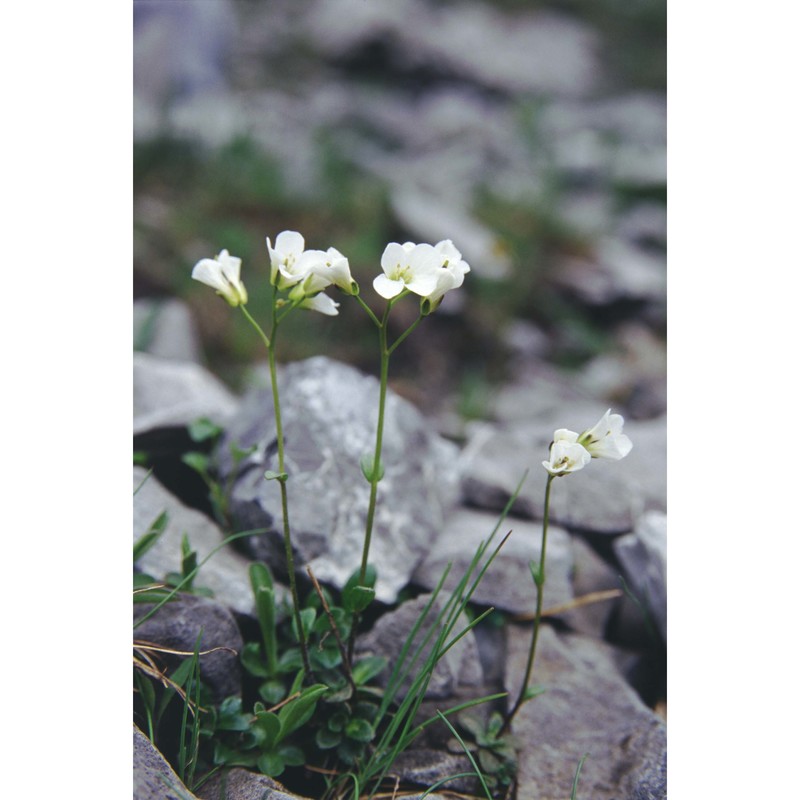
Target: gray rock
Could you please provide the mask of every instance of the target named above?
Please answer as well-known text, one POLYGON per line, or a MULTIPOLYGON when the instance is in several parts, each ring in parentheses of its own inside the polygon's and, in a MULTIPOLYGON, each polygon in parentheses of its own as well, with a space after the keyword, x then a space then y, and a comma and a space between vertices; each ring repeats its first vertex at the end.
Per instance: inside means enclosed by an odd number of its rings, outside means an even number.
MULTIPOLYGON (((195 585, 211 589, 217 601, 239 613, 253 615, 254 602, 249 582, 249 559, 228 546, 219 548, 225 538, 218 526, 202 513, 185 506, 162 486, 154 476, 147 477, 147 470, 134 466, 133 481, 135 494, 133 502, 134 518, 134 541, 147 531, 162 512, 167 511, 168 521, 164 531, 156 542, 135 564, 142 571, 161 581, 168 572, 180 572, 182 535, 187 534, 191 546, 197 553, 199 563, 210 556, 207 562, 201 567, 195 580, 195 585)), ((277 593, 284 587, 276 587, 277 593)))
MULTIPOLYGON (((465 755, 460 755, 441 750, 412 747, 400 754, 392 766, 392 773, 398 776, 403 783, 427 787, 449 778, 440 788, 452 792, 460 792, 474 795, 481 791, 478 781, 470 777, 450 777, 454 776, 462 776, 466 773, 474 773, 474 769, 465 755)), ((436 797, 436 795, 428 795, 425 797, 436 797)))
POLYGON ((583 24, 569 17, 548 13, 504 14, 484 3, 461 3, 456 7, 438 6, 416 0, 383 4, 362 3, 357 0, 327 0, 317 3, 313 13, 307 15, 307 31, 316 46, 331 54, 341 55, 376 38, 388 43, 397 62, 408 67, 431 67, 458 74, 480 85, 510 92, 554 93, 573 96, 584 94, 594 86, 600 73, 594 33, 583 24))
POLYGON ((133 737, 133 800, 195 800, 196 796, 189 791, 166 760, 145 735, 134 724, 133 737))
MULTIPOLYGON (((413 600, 405 602, 395 610, 381 616, 371 630, 357 640, 357 656, 379 655, 388 659, 389 667, 378 677, 385 685, 405 643, 432 595, 421 595, 413 600)), ((473 633, 469 632, 454 646, 444 654, 434 670, 425 697, 429 699, 445 699, 453 696, 459 688, 480 686, 484 682, 478 650, 478 646, 473 633)), ((436 600, 416 637, 410 651, 411 657, 432 627, 437 616, 442 610, 448 594, 443 594, 436 600)), ((462 614, 446 641, 451 641, 470 621, 462 614)), ((398 692, 398 697, 403 697, 419 670, 412 668, 407 679, 398 692)), ((416 662, 419 666, 430 653, 435 639, 439 633, 438 628, 416 662)))
MULTIPOLYGON (((666 797, 666 730, 663 721, 644 705, 616 669, 611 647, 579 635, 560 636, 545 625, 541 630, 531 683, 545 685, 546 691, 523 706, 513 723, 513 732, 525 745, 519 754, 517 800, 538 800, 568 797, 577 766, 584 754, 588 754, 580 775, 578 796, 601 800, 632 800, 639 797, 661 800, 666 797)), ((508 683, 513 698, 517 695, 524 673, 531 633, 509 632, 508 683)))
MULTIPOLYGON (((472 602, 516 613, 531 612, 535 606, 535 589, 528 564, 532 560, 539 561, 541 550, 542 524, 510 517, 505 519, 493 540, 493 546, 499 544, 505 534, 511 530, 510 536, 484 575, 472 597, 472 602)), ((414 573, 413 581, 431 591, 438 583, 448 563, 453 566, 444 588, 452 588, 466 571, 480 543, 488 538, 498 521, 500 515, 462 508, 449 516, 432 549, 414 573)), ((563 529, 551 525, 548 532, 546 562, 545 607, 566 604, 574 598, 570 578, 573 565, 570 537, 563 529)))
MULTIPOLYGON (((152 603, 134 604, 134 643, 145 643, 184 652, 192 653, 202 630, 199 646, 201 653, 199 658, 201 679, 209 687, 216 704, 230 696, 241 694, 241 680, 238 655, 241 651, 244 642, 231 612, 219 604, 207 598, 180 594, 177 599, 164 605, 149 618, 143 619, 153 607, 152 603), (215 648, 224 648, 214 652, 202 653, 215 648)), ((186 657, 151 653, 158 661, 163 659, 167 663, 179 663, 186 657)))
POLYGON ((622 597, 622 591, 618 573, 604 560, 598 556, 590 546, 578 536, 572 536, 570 543, 575 566, 572 578, 572 587, 577 601, 596 599, 590 602, 576 606, 555 616, 569 626, 572 631, 603 639, 609 622, 622 597), (616 596, 608 596, 612 591, 616 596))
MULTIPOLYGON (((620 461, 594 460, 583 470, 555 479, 551 491, 551 521, 568 529, 604 534, 624 533, 632 530, 634 522, 645 510, 666 510, 666 418, 644 421, 625 421, 625 431, 634 444, 631 453, 620 461)), ((525 486, 512 511, 517 515, 540 519, 543 515, 544 492, 547 474, 541 464, 547 458, 554 431, 559 427, 581 431, 593 425, 607 409, 596 405, 590 414, 583 405, 574 409, 566 406, 549 418, 500 426, 486 424, 472 429, 472 435, 462 455, 464 475, 463 490, 465 500, 478 507, 500 510, 509 499, 526 469, 530 470, 525 486)))
POLYGON ((291 793, 286 788, 269 776, 249 771, 238 766, 215 774, 208 781, 204 783, 198 794, 199 800, 307 800, 305 797, 291 793))
POLYGON ((201 417, 207 417, 221 426, 236 412, 237 399, 215 376, 198 364, 170 360, 140 352, 133 355, 133 431, 135 435, 163 428, 182 428, 201 417))
MULTIPOLYGON (((340 588, 360 566, 370 487, 360 471, 360 457, 373 452, 378 403, 379 381, 348 366, 321 356, 286 366, 279 377, 285 443, 290 522, 299 571, 309 564, 319 580, 340 588)), ((378 571, 377 599, 392 603, 426 552, 458 494, 457 448, 437 435, 413 406, 390 390, 387 396, 382 460, 386 471, 380 484, 369 560, 378 571)), ((266 527, 270 532, 249 542, 255 554, 278 569, 284 564, 280 491, 277 481, 264 479, 264 471, 277 469, 275 429, 270 391, 256 389, 249 394, 228 430, 222 457, 230 440, 245 448, 255 444, 255 452, 240 464, 231 497, 231 509, 242 529, 266 527)))
POLYGON ((135 300, 133 309, 134 337, 134 348, 162 358, 201 364, 202 354, 199 336, 190 311, 186 304, 176 299, 158 300, 135 300))
POLYGON ((643 603, 649 615, 655 623, 665 643, 667 636, 667 568, 666 564, 667 548, 667 515, 656 510, 643 514, 637 522, 633 532, 617 538, 614 542, 614 552, 621 564, 627 581, 636 597, 643 603))

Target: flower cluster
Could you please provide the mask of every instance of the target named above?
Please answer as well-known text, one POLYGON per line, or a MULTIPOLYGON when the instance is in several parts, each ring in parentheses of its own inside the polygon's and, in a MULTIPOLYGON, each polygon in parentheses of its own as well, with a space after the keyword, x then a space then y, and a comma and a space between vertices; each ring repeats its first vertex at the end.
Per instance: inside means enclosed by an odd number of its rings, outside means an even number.
POLYGON ((603 458, 618 460, 626 456, 632 450, 632 442, 622 431, 624 420, 620 414, 611 414, 610 408, 595 426, 579 434, 567 429, 559 429, 555 431, 553 441, 550 448, 550 460, 542 462, 544 467, 551 476, 559 476, 580 470, 594 458, 603 458))
MULTIPOLYGON (((296 231, 283 231, 276 237, 274 246, 268 236, 266 241, 270 262, 270 282, 278 290, 286 290, 293 306, 314 310, 327 315, 336 315, 339 304, 325 294, 325 289, 333 285, 347 295, 357 295, 360 289, 351 274, 348 258, 331 246, 327 251, 306 249, 304 237, 296 231)), ((421 299, 421 314, 428 314, 438 306, 446 292, 461 286, 470 267, 450 240, 444 240, 435 245, 391 242, 387 245, 381 259, 382 273, 373 280, 375 292, 390 301, 404 292, 416 293, 421 299)), ((214 259, 203 259, 194 266, 192 277, 212 287, 233 306, 247 304, 247 292, 239 276, 241 261, 224 250, 214 259)))
POLYGON ((401 245, 393 242, 387 245, 381 259, 382 274, 373 279, 373 287, 377 293, 388 300, 406 290, 419 295, 422 299, 424 313, 429 313, 436 308, 447 291, 461 286, 470 267, 450 240, 443 240, 436 245, 407 243, 401 245))

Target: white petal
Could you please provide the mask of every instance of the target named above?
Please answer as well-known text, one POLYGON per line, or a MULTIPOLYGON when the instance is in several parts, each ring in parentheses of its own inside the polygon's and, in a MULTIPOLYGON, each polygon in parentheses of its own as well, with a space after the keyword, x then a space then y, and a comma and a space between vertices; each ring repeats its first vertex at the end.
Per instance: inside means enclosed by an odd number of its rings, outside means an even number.
POLYGON ((214 259, 205 258, 196 263, 192 271, 191 277, 217 290, 222 291, 226 289, 227 285, 222 275, 221 267, 218 261, 214 259))
POLYGON ((287 254, 291 253, 298 256, 303 252, 305 245, 304 238, 299 232, 288 230, 280 233, 276 236, 275 250, 287 254))
MULTIPOLYGON (((381 267, 386 275, 390 275, 396 268, 398 264, 405 264, 407 259, 407 251, 400 244, 392 242, 387 245, 381 257, 381 267)), ((388 295, 382 295, 385 297, 388 295)))
POLYGON ((317 311, 323 314, 333 316, 338 314, 338 308, 339 304, 323 293, 321 293, 307 299, 301 303, 301 307, 308 309, 317 311))
POLYGON ((385 274, 380 274, 373 280, 373 287, 378 294, 386 299, 390 299, 401 293, 405 287, 402 281, 397 281, 389 279, 385 274))

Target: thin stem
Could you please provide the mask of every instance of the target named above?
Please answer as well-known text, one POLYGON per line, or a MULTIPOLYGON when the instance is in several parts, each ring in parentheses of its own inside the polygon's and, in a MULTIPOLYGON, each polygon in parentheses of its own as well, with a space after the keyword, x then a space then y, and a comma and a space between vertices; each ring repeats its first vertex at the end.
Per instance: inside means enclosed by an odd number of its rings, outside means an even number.
POLYGON ((380 380, 379 403, 376 440, 373 458, 370 486, 370 493, 360 573, 359 584, 364 586, 366 579, 366 573, 373 526, 377 495, 377 486, 381 476, 380 463, 382 448, 386 397, 388 381, 388 370, 390 353, 387 346, 387 323, 391 304, 388 304, 379 330, 380 354, 380 380))
POLYGON ((388 349, 388 354, 391 355, 394 351, 407 337, 420 323, 424 317, 421 313, 420 314, 416 321, 402 334, 398 338, 388 349))
POLYGON ((520 688, 519 695, 512 709, 506 716, 502 731, 508 730, 513 719, 527 698, 526 696, 534 662, 542 614, 545 577, 545 567, 547 536, 549 521, 550 494, 552 481, 555 476, 548 475, 545 492, 541 549, 537 578, 534 580, 536 588, 536 608, 535 612, 532 638, 524 678, 520 688))
MULTIPOLYGON (((307 644, 301 618, 290 529, 288 507, 288 498, 285 477, 280 477, 278 481, 280 488, 283 524, 283 535, 287 568, 294 610, 294 614, 305 672, 310 679, 313 675, 309 661, 307 644)), ((275 419, 278 451, 278 474, 285 474, 284 440, 277 377, 277 370, 274 345, 278 323, 275 304, 276 290, 273 286, 272 306, 273 310, 273 320, 270 337, 267 337, 262 329, 249 313, 244 305, 240 306, 246 317, 258 332, 267 349, 275 419)))

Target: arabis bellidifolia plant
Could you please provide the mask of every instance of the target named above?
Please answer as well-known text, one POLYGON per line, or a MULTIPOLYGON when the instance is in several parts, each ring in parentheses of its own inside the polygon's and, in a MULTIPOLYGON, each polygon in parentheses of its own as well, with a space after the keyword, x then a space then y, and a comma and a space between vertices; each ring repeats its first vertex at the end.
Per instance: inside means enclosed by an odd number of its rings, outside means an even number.
POLYGON ((549 459, 541 463, 548 474, 545 491, 541 547, 539 563, 531 561, 529 566, 536 590, 536 605, 532 637, 524 678, 516 701, 507 714, 504 729, 508 728, 512 720, 524 702, 539 693, 538 688, 529 686, 541 621, 545 575, 545 565, 547 534, 549 521, 551 484, 555 478, 567 476, 588 466, 593 459, 620 460, 632 450, 632 442, 622 431, 624 420, 620 414, 612 414, 610 408, 594 426, 579 433, 566 429, 556 429, 550 448, 549 459))
MULTIPOLYGON (((435 311, 446 293, 461 286, 470 268, 452 242, 387 244, 380 259, 381 271, 371 283, 383 306, 375 310, 362 298, 347 258, 335 248, 307 249, 304 237, 296 231, 283 231, 273 240, 266 238, 271 298, 268 325, 262 327, 247 310, 248 295, 240 274, 242 261, 225 251, 196 263, 191 276, 214 289, 231 307, 238 307, 263 341, 268 354, 277 442, 277 471, 266 471, 264 479, 279 481, 283 535, 292 606, 287 621, 280 623, 272 580, 266 565, 251 564, 251 576, 263 642, 246 644, 241 659, 249 674, 264 679, 253 714, 243 714, 239 697, 226 700, 214 716, 220 737, 216 739, 215 763, 254 766, 271 775, 279 775, 286 766, 308 763, 296 734, 301 727, 313 740, 318 753, 335 753, 337 761, 329 762, 326 797, 342 796, 350 780, 353 798, 372 797, 379 790, 397 755, 436 717, 418 726, 413 724, 438 659, 490 612, 484 612, 458 633, 453 627, 502 542, 480 567, 494 532, 479 548, 472 563, 421 644, 414 642, 433 606, 433 598, 413 628, 383 691, 368 683, 388 665, 379 656, 354 661, 354 644, 362 614, 375 597, 376 572, 369 559, 379 484, 385 474, 382 449, 390 357, 427 315, 435 311), (316 594, 302 606, 298 594, 292 544, 289 499, 275 349, 280 323, 297 308, 336 317, 340 305, 328 291, 357 303, 376 327, 380 360, 380 383, 374 446, 361 456, 361 470, 370 487, 360 564, 341 591, 341 607, 308 570, 316 594), (418 314, 408 327, 390 341, 389 319, 394 306, 409 296, 418 302, 418 314), (439 630, 433 653, 421 662, 406 699, 395 702, 397 688, 407 679, 435 629, 439 630)), ((536 592, 536 608, 526 670, 517 699, 488 733, 479 730, 478 746, 490 747, 495 755, 508 750, 504 737, 520 707, 542 690, 530 684, 542 614, 551 487, 554 480, 585 468, 595 459, 619 460, 629 453, 633 444, 622 431, 624 418, 609 409, 595 425, 579 433, 565 428, 556 430, 543 467, 547 471, 540 556, 529 564, 536 592)), ((473 700, 449 710, 448 715, 480 702, 499 699, 505 694, 473 700)), ((522 487, 522 480, 498 522, 498 528, 522 487)), ((446 570, 432 597, 438 596, 447 575, 446 570)), ((455 731, 442 713, 438 714, 455 731)))

